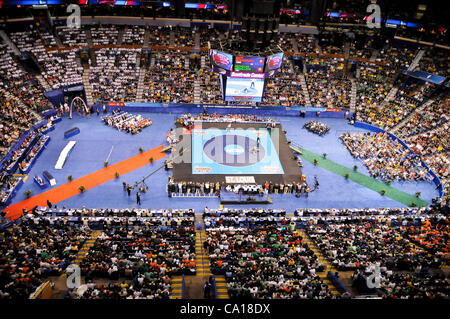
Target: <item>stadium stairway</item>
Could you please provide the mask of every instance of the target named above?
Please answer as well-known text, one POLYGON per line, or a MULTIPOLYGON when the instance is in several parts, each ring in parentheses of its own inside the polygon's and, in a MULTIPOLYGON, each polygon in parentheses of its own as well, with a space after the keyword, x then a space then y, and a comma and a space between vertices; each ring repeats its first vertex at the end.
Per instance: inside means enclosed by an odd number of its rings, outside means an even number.
POLYGON ((6 34, 4 30, 0 30, 0 36, 3 40, 9 47, 14 53, 15 55, 20 56, 21 54, 19 50, 16 45, 12 42, 8 35, 6 34))
POLYGON ((203 243, 206 239, 206 234, 204 229, 196 229, 196 241, 195 245, 196 265, 196 275, 199 276, 209 276, 211 275, 209 258, 203 247, 203 243))
POLYGON ((200 65, 201 69, 205 69, 206 67, 206 59, 205 55, 202 54, 201 57, 200 61, 200 65))
POLYGON ((86 37, 87 43, 89 48, 92 48, 93 44, 92 41, 92 37, 91 30, 92 29, 88 28, 84 31, 86 32, 86 37))
POLYGON ((322 53, 322 49, 319 44, 319 40, 320 39, 316 38, 315 43, 315 45, 318 50, 321 55, 322 53))
POLYGON ((347 59, 349 58, 350 52, 350 43, 349 41, 345 41, 344 46, 344 59, 348 60, 347 59))
POLYGON ((89 79, 90 75, 90 70, 89 68, 85 68, 83 73, 82 80, 84 85, 88 106, 92 106, 94 103, 92 95, 92 87, 91 87, 89 79))
POLYGON ((124 27, 119 29, 119 31, 117 41, 117 45, 122 45, 123 37, 125 32, 126 32, 128 28, 129 27, 125 26, 124 27))
POLYGON ((226 280, 224 275, 217 275, 215 276, 216 292, 216 299, 230 299, 227 288, 226 287, 226 280))
POLYGON ((300 74, 299 77, 300 77, 300 81, 304 96, 305 96, 305 103, 307 107, 312 107, 312 106, 308 90, 306 80, 304 74, 300 74))
MULTIPOLYGON (((398 85, 394 85, 389 92, 382 104, 382 107, 385 107, 387 103, 393 100, 397 93, 399 88, 398 85)), ((420 49, 417 53, 407 70, 409 71, 413 71, 417 66, 425 51, 422 49, 420 49)))
POLYGON ((321 264, 325 265, 325 268, 323 272, 318 272, 317 274, 323 282, 327 285, 331 292, 335 295, 339 295, 339 293, 336 288, 332 283, 327 277, 327 274, 330 270, 334 273, 338 271, 335 268, 331 266, 327 260, 319 250, 318 248, 305 232, 304 230, 300 229, 299 229, 295 231, 302 237, 304 241, 317 257, 321 264))
POLYGON ((75 59, 76 63, 79 68, 83 68, 83 63, 82 65, 81 57, 78 55, 76 55, 75 59))
POLYGON ((375 49, 373 50, 372 51, 372 55, 371 53, 370 61, 375 61, 378 56, 379 52, 379 50, 375 49))
POLYGON ((169 34, 169 45, 170 47, 174 47, 175 45, 175 31, 171 30, 169 34))
MULTIPOLYGON (((202 285, 199 287, 203 287, 204 282, 206 282, 211 274, 209 257, 205 251, 204 252, 203 243, 206 239, 206 233, 204 229, 196 229, 196 243, 195 247, 196 257, 196 277, 197 285, 202 285)), ((224 275, 215 275, 215 281, 216 289, 210 292, 212 296, 216 293, 218 294, 214 297, 217 299, 229 299, 228 291, 226 287, 226 281, 224 275)), ((203 223, 200 224, 203 225, 203 223)), ((214 289, 214 287, 211 288, 214 289)))
POLYGON ((38 29, 37 27, 36 32, 39 38, 41 43, 46 49, 49 48, 49 44, 46 42, 41 33, 39 27, 38 29))
POLYGON ((299 54, 298 45, 298 43, 295 37, 293 37, 291 41, 293 49, 295 54, 299 54))
POLYGON ((51 89, 47 81, 40 75, 36 75, 36 78, 43 88, 47 91, 51 90, 51 89))
POLYGON ((386 97, 382 104, 382 107, 385 107, 387 103, 393 100, 393 99, 396 95, 398 91, 398 86, 393 86, 386 97))
POLYGON ((61 39, 55 29, 52 29, 48 31, 53 35, 53 36, 58 47, 59 48, 64 46, 61 40, 61 39))
POLYGON ((408 71, 414 71, 415 68, 419 66, 419 63, 421 59, 425 53, 425 51, 424 49, 420 49, 413 60, 411 64, 408 68, 408 71))
POLYGON ((85 242, 82 247, 78 253, 76 258, 73 263, 79 265, 83 260, 88 253, 89 249, 93 246, 96 240, 100 235, 103 232, 100 230, 96 230, 92 232, 91 237, 87 240, 85 242))
POLYGON ((184 280, 183 276, 175 276, 171 278, 171 286, 172 290, 171 292, 170 299, 183 299, 183 280, 184 280))
POLYGON ((356 110, 356 100, 357 86, 356 82, 354 78, 352 78, 351 81, 352 85, 351 92, 350 108, 350 112, 355 112, 356 110))
POLYGON ((139 72, 139 76, 137 89, 136 98, 136 102, 145 102, 143 101, 144 83, 145 75, 146 71, 145 67, 140 67, 139 72))
POLYGON ((194 49, 199 50, 200 50, 200 32, 198 29, 195 34, 194 41, 194 49))
POLYGON ((150 68, 153 68, 155 65, 155 61, 156 59, 152 57, 150 60, 150 68))
MULTIPOLYGON (((101 230, 96 230, 91 233, 91 237, 85 241, 82 247, 79 251, 75 259, 72 264, 80 265, 80 264, 86 256, 88 254, 89 250, 94 244, 96 240, 102 232, 101 230)), ((56 290, 51 299, 61 299, 64 294, 67 290, 67 283, 66 279, 68 274, 64 271, 60 276, 51 279, 55 286, 56 290)))
POLYGON ((143 44, 142 48, 144 48, 142 49, 148 48, 149 44, 150 35, 150 31, 147 27, 145 30, 143 44))
POLYGON ((197 104, 201 103, 201 90, 200 79, 196 78, 195 82, 194 83, 194 96, 193 100, 195 104, 197 104))
POLYGON ((203 242, 206 238, 206 234, 203 228, 203 224, 201 215, 195 215, 196 233, 195 251, 196 261, 196 276, 184 276, 184 285, 182 285, 183 299, 204 299, 204 293, 203 288, 206 281, 208 281, 210 275, 211 275, 209 263, 209 259, 208 255, 204 252, 203 247, 203 242))
POLYGON ((430 105, 436 101, 433 99, 429 99, 428 101, 424 103, 419 107, 412 112, 401 121, 395 126, 391 129, 391 133, 395 134, 398 130, 406 124, 415 114, 419 113, 423 110, 430 105))

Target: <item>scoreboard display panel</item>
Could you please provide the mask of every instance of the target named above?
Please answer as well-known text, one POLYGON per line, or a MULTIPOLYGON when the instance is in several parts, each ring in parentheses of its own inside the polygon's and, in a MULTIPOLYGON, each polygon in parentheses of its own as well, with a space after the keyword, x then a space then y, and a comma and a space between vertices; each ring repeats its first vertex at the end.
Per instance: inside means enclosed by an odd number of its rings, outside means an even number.
POLYGON ((236 56, 235 58, 234 69, 235 72, 245 72, 258 73, 262 73, 264 72, 265 62, 265 58, 261 57, 246 57, 236 56))
POLYGON ((261 102, 263 94, 264 88, 265 79, 258 79, 236 78, 228 77, 226 83, 225 97, 225 101, 238 101, 257 102, 261 102))

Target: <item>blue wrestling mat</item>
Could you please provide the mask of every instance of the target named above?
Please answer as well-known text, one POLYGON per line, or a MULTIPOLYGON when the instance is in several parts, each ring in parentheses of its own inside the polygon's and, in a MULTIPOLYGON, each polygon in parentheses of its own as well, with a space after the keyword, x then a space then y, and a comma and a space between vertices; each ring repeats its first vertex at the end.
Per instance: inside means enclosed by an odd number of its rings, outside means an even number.
POLYGON ((223 130, 217 129, 192 129, 192 174, 285 174, 280 162, 278 154, 267 129, 250 129, 246 130, 238 129, 223 130))

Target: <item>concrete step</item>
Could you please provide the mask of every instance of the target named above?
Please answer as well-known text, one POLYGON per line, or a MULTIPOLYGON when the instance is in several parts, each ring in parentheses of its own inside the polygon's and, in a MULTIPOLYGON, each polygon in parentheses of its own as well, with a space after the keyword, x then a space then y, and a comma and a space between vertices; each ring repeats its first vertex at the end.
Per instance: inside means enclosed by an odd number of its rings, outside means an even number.
POLYGON ((325 271, 321 272, 317 274, 328 287, 333 294, 339 294, 339 293, 331 282, 327 279, 327 275, 328 271, 337 272, 337 270, 332 267, 327 260, 322 254, 315 244, 309 237, 304 230, 296 230, 296 231, 303 239, 308 246, 314 253, 317 257, 321 264, 325 265, 325 271))
POLYGON ((431 99, 424 103, 416 109, 414 110, 395 126, 391 130, 391 132, 395 134, 398 130, 402 127, 416 114, 420 112, 430 105, 436 101, 433 99, 431 99))
POLYGON ((4 30, 0 30, 0 36, 3 40, 14 53, 15 55, 20 56, 21 54, 21 53, 17 47, 11 40, 4 30))
POLYGON ((216 288, 217 294, 216 299, 229 299, 228 289, 226 287, 226 280, 224 276, 225 275, 215 275, 216 288))
POLYGON ((183 297, 182 293, 183 291, 183 277, 181 276, 176 276, 171 278, 171 291, 170 298, 173 299, 182 299, 183 297))

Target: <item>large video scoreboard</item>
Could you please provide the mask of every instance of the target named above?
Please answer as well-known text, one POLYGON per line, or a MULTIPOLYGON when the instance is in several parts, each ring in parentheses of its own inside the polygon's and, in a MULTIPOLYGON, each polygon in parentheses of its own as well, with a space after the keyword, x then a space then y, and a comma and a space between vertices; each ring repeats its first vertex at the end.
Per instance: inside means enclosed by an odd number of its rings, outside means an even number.
POLYGON ((265 58, 257 57, 248 57, 236 56, 235 58, 234 67, 234 71, 237 72, 244 72, 263 73, 264 71, 265 62, 265 58))
POLYGON ((214 71, 220 75, 222 94, 223 100, 232 102, 236 101, 257 102, 261 102, 263 97, 266 79, 275 75, 281 67, 284 55, 283 51, 278 53, 264 57, 234 55, 229 53, 211 49, 209 52, 211 65, 214 71))

